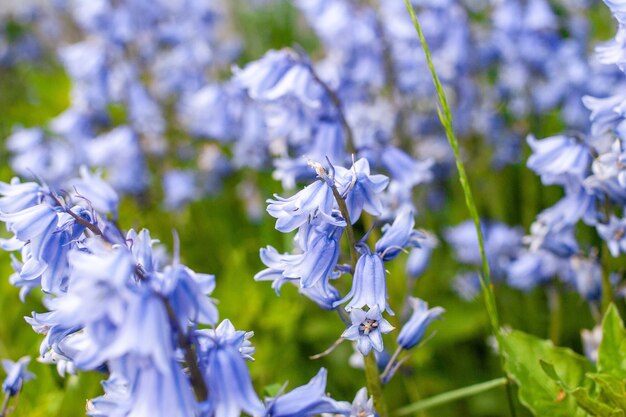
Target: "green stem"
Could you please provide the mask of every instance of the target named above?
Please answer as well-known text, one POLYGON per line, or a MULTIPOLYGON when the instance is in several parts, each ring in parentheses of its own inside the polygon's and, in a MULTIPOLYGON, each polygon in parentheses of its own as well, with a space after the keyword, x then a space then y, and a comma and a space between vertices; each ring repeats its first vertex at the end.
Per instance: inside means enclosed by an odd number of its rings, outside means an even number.
POLYGON ((8 413, 8 405, 10 397, 8 393, 5 393, 5 394, 2 405, 0 409, 0 417, 5 417, 8 413))
POLYGON ((606 244, 602 243, 600 247, 601 255, 602 279, 602 317, 613 300, 613 287, 610 281, 610 253, 606 244))
MULTIPOLYGON (((408 11, 424 51, 433 82, 437 91, 439 102, 442 108, 438 109, 438 114, 455 157, 456 165, 459 174, 459 178, 464 194, 466 206, 474 223, 478 239, 482 268, 482 273, 480 279, 483 296, 493 333, 497 341, 501 340, 500 326, 495 296, 491 282, 489 266, 484 247, 484 241, 480 224, 480 220, 467 175, 460 154, 459 145, 453 129, 452 114, 442 85, 436 72, 426 40, 413 8, 409 0, 405 0, 405 5, 408 11)), ((511 381, 507 379, 507 394, 511 415, 516 415, 510 387, 511 381)), ((499 353, 503 370, 505 359, 500 349, 499 353)))
MULTIPOLYGON (((364 364, 367 388, 369 393, 373 398, 374 406, 380 417, 387 417, 387 410, 383 395, 381 380, 375 357, 373 351, 368 355, 364 355, 364 364)), ((345 201, 338 191, 334 184, 331 188, 341 214, 344 218, 346 222, 346 232, 350 246, 351 266, 352 273, 354 273, 357 261, 356 246, 356 241, 353 228, 351 222, 349 212, 345 201)))
POLYGON ((562 316, 562 304, 560 290, 556 285, 548 288, 548 302, 550 314, 549 335, 550 339, 553 343, 553 344, 558 346, 560 339, 562 316))
POLYGON ((503 377, 451 391, 425 399, 413 404, 404 407, 397 410, 394 414, 398 416, 413 414, 419 411, 438 406, 464 398, 479 394, 507 384, 508 382, 506 378, 503 377))
POLYGON ((368 393, 373 397, 374 407, 380 417, 387 417, 388 414, 386 404, 384 400, 381 381, 377 364, 373 351, 368 355, 364 355, 364 364, 368 393))
POLYGON ((340 194, 335 185, 332 185, 331 188, 334 196, 339 208, 340 212, 342 216, 346 222, 346 228, 345 228, 348 239, 349 245, 349 250, 351 261, 351 269, 353 273, 356 266, 357 260, 356 245, 356 241, 348 209, 344 199, 340 194))

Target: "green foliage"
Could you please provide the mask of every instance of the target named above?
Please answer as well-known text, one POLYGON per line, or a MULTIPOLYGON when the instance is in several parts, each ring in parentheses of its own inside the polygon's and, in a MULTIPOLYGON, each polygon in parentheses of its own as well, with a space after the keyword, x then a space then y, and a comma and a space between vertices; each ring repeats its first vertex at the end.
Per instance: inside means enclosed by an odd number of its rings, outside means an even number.
POLYGON ((602 325, 603 335, 598 352, 597 373, 593 372, 594 366, 585 358, 566 348, 556 347, 550 342, 518 331, 514 331, 503 334, 501 344, 506 360, 507 371, 518 384, 520 401, 538 416, 577 416, 611 417, 626 416, 626 331, 617 309, 614 305, 610 305, 604 317, 602 325))
POLYGON ((578 387, 583 385, 585 378, 585 373, 593 370, 592 364, 584 357, 566 348, 556 347, 550 342, 519 331, 502 332, 500 347, 506 360, 506 369, 509 375, 519 385, 519 400, 537 416, 566 417, 582 417, 587 415, 577 404, 574 398, 568 395, 563 395, 563 389, 557 381, 547 377, 540 361, 553 365, 555 373, 568 386, 578 387))
POLYGON ((598 354, 598 372, 605 373, 622 378, 626 378, 626 335, 623 322, 619 315, 615 305, 611 305, 608 309, 604 317, 602 325, 603 335, 598 354))

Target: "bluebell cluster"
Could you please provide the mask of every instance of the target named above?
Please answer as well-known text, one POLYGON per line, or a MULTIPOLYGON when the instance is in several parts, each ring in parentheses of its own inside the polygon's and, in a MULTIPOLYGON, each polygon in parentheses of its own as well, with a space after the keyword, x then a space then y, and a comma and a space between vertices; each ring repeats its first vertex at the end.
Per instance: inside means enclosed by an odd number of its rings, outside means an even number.
MULTIPOLYGON (((523 236, 519 228, 511 228, 503 224, 486 222, 483 227, 490 267, 495 278, 523 290, 529 290, 539 285, 550 285, 556 277, 593 304, 599 302, 602 295, 603 268, 600 264, 600 251, 607 251, 616 258, 626 250, 626 222, 624 218, 626 199, 626 180, 623 145, 625 139, 622 127, 622 109, 624 102, 622 73, 613 90, 612 95, 601 97, 586 95, 581 98, 581 104, 585 106, 584 117, 588 122, 585 129, 580 129, 580 124, 569 123, 570 132, 539 140, 530 134, 526 139, 532 153, 527 161, 527 167, 539 176, 544 186, 557 186, 563 188, 563 197, 552 206, 540 212, 530 227, 528 235, 523 236), (606 247, 583 245, 578 242, 579 223, 595 229, 598 238, 606 247)), ((467 265, 478 265, 480 261, 476 238, 468 222, 450 229, 446 234, 446 240, 453 248, 458 259, 467 265)), ((616 69, 623 70, 622 60, 623 46, 620 42, 624 28, 623 17, 620 13, 620 2, 606 2, 620 25, 615 39, 596 47, 598 60, 606 69, 601 70, 606 73, 616 69)), ((456 287, 463 296, 470 298, 480 289, 477 274, 467 273, 458 278, 456 287)))
MULTIPOLYGON (((220 189, 224 177, 237 170, 271 173, 286 191, 266 201, 277 232, 293 234, 293 245, 285 254, 270 245, 259 251, 264 268, 253 279, 268 282, 279 295, 286 283, 326 311, 337 311, 342 321, 336 332, 339 341, 353 341, 361 365, 372 356, 381 368, 383 384, 392 377, 412 349, 419 348, 430 325, 445 311, 407 293, 398 305, 390 305, 388 264, 408 255, 405 268, 408 286, 425 273, 439 241, 434 232, 416 229, 417 212, 437 206, 439 182, 444 182, 453 163, 437 114, 436 93, 428 74, 427 62, 402 1, 296 0, 292 4, 319 40, 319 50, 307 51, 298 45, 285 45, 245 64, 240 59, 245 46, 234 30, 232 5, 227 1, 185 0, 59 0, 52 9, 21 16, 21 24, 38 28, 12 39, 8 22, 0 30, 0 65, 37 59, 50 45, 71 82, 70 106, 42 127, 15 127, 6 144, 17 179, 0 184, 0 218, 12 236, 0 241, 0 248, 10 252, 14 274, 9 278, 24 300, 31 291, 43 291, 45 311, 32 313, 26 320, 42 338, 39 361, 55 364, 61 376, 81 370, 105 372, 104 394, 87 402, 90 416, 207 416, 304 417, 327 413, 358 417, 377 415, 366 388, 360 390, 352 403, 337 401, 326 393, 327 372, 323 367, 306 385, 262 399, 254 390, 247 366, 253 359, 252 332, 237 330, 229 319, 220 320, 214 300, 215 276, 194 272, 181 263, 178 246, 170 257, 146 229, 123 231, 116 222, 122 196, 144 197, 155 183, 163 187, 163 206, 171 211, 220 189), (400 324, 395 342, 385 341, 396 330, 391 322, 400 324), (147 168, 152 161, 159 166, 155 175, 147 168)), ((600 247, 578 243, 577 233, 581 226, 592 228, 614 258, 626 252, 626 91, 623 77, 626 66, 626 4, 620 0, 604 0, 619 24, 616 38, 598 46, 592 55, 586 0, 560 1, 556 9, 548 0, 412 0, 451 105, 457 134, 464 140, 479 138, 493 147, 493 168, 520 161, 524 136, 532 153, 525 164, 548 186, 561 187, 564 197, 537 215, 528 232, 494 221, 482 222, 487 260, 495 282, 524 290, 561 281, 595 306, 602 297, 603 283, 600 247), (556 112, 569 131, 543 139, 533 137, 529 120, 556 112)), ((480 281, 475 269, 482 262, 473 223, 465 222, 441 233, 459 261, 469 267, 455 280, 454 288, 468 300, 479 292, 480 281)), ((11 398, 31 376, 25 359, 2 363, 8 376, 1 389, 11 398)), ((252 180, 237 186, 251 217, 263 217, 262 195, 252 180)), ((598 337, 588 333, 584 343, 592 358, 598 337)))
MULTIPOLYGON (((270 282, 278 294, 283 285, 289 282, 298 287, 301 294, 312 300, 325 310, 337 309, 346 326, 339 339, 353 341, 362 355, 366 356, 372 352, 384 353, 383 335, 395 330, 383 314, 395 315, 388 301, 386 262, 392 261, 408 248, 420 248, 420 242, 429 240, 426 234, 415 229, 415 209, 409 202, 395 210, 388 202, 393 191, 388 177, 381 174, 372 174, 368 160, 364 158, 354 161, 349 168, 333 165, 328 157, 325 164, 310 160, 308 169, 316 174, 316 180, 289 198, 277 196, 268 200, 267 212, 276 219, 276 229, 284 234, 298 229, 294 239, 295 253, 281 254, 271 246, 261 249, 261 259, 267 268, 256 275, 254 280, 270 282), (375 224, 357 241, 354 226, 365 219, 384 219, 392 214, 394 221, 375 224), (351 288, 344 297, 330 281, 339 281, 344 274, 352 277, 351 288), (347 264, 341 262, 341 237, 347 239, 350 258, 347 264), (379 226, 381 234, 377 240, 372 239, 379 226)), ((386 370, 381 379, 386 383, 399 366, 398 358, 402 351, 415 347, 422 339, 430 323, 445 311, 440 307, 429 309, 424 300, 410 299, 414 312, 398 336, 396 353, 385 363, 386 370)))
MULTIPOLYGON (((255 416, 310 416, 325 412, 349 416, 352 411, 371 408, 362 390, 353 404, 335 401, 326 394, 326 370, 322 368, 309 384, 262 401, 254 391, 246 362, 253 360, 252 332, 238 331, 228 319, 219 321, 218 311, 210 295, 215 287, 215 276, 195 272, 180 263, 178 248, 170 258, 148 230, 122 232, 115 223, 119 195, 99 176, 83 169, 83 176, 75 180, 74 192, 60 194, 45 183, 21 182, 16 178, 10 183, 0 183, 0 218, 14 236, 0 241, 3 250, 11 251, 15 272, 9 280, 21 290, 22 297, 35 289, 43 290, 45 312, 34 312, 26 320, 36 332, 44 335, 39 351, 42 361, 56 364, 61 375, 81 370, 106 372, 109 376, 103 383, 104 395, 88 401, 87 412, 89 416, 130 416, 134 415, 238 417, 242 412, 255 416)), ((24 383, 34 376, 25 369, 31 358, 25 357, 16 362, 4 361, 3 365, 8 375, 1 389, 9 396, 17 395, 24 383)))
MULTIPOLYGON (((165 207, 173 209, 220 189, 221 178, 235 169, 274 170, 274 175, 287 189, 312 178, 303 157, 343 165, 352 153, 389 173, 397 199, 409 199, 402 188, 432 180, 432 164, 447 166, 451 162, 432 98, 435 92, 426 74, 426 61, 402 2, 356 2, 345 0, 298 0, 293 3, 319 38, 323 52, 316 61, 299 47, 273 51, 241 68, 234 65, 244 47, 234 30, 233 11, 230 2, 194 0, 148 3, 140 0, 83 2, 68 0, 54 2, 54 9, 27 13, 44 42, 30 35, 11 42, 7 34, 1 38, 17 59, 35 47, 44 50, 51 46, 71 80, 71 106, 41 128, 16 129, 9 142, 13 169, 24 178, 36 176, 59 188, 84 165, 104 169, 106 178, 120 194, 144 194, 152 182, 164 187, 165 207), (146 168, 147 160, 169 160, 168 155, 177 157, 152 179, 146 168), (71 32, 64 28, 66 20, 75 26, 71 32), (172 136, 197 139, 181 141, 172 136)), ((414 0, 415 6, 432 50, 434 63, 452 102, 456 130, 465 139, 478 135, 494 145, 496 166, 519 161, 522 138, 530 128, 516 121, 559 110, 567 125, 585 130, 589 126, 581 100, 585 94, 606 98, 620 80, 616 67, 592 63, 588 56, 590 27, 585 15, 586 2, 566 1, 556 9, 546 0, 473 2, 414 0)), ((612 44, 602 47, 601 62, 615 61, 612 44)))

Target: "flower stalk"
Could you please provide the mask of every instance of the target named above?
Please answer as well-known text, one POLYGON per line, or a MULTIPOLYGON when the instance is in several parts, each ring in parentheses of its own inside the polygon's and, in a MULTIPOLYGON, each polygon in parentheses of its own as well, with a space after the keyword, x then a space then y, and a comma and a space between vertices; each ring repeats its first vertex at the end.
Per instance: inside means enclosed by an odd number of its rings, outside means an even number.
MULTIPOLYGON (((377 411, 380 417, 387 417, 387 409, 383 394, 382 387, 381 378, 373 351, 364 356, 364 365, 367 387, 369 394, 373 397, 374 407, 377 411)), ((348 209, 345 200, 340 194, 334 183, 331 188, 341 214, 346 222, 346 234, 348 238, 351 261, 351 270, 354 274, 357 262, 356 241, 348 209)))
MULTIPOLYGON (((440 105, 438 112, 439 117, 454 155, 460 181, 464 194, 466 205, 474 224, 478 239, 482 270, 480 281, 482 291, 493 334, 498 342, 501 337, 499 320, 494 290, 491 282, 489 264, 486 256, 483 236, 478 213, 464 165, 460 156, 459 145, 454 132, 452 120, 452 114, 442 85, 435 69, 427 42, 410 0, 404 0, 407 9, 424 51, 433 82, 437 92, 440 105)), ((511 386, 512 382, 507 375, 507 397, 511 415, 515 417, 516 414, 511 386)), ((500 359, 504 370, 504 355, 499 349, 500 359)))

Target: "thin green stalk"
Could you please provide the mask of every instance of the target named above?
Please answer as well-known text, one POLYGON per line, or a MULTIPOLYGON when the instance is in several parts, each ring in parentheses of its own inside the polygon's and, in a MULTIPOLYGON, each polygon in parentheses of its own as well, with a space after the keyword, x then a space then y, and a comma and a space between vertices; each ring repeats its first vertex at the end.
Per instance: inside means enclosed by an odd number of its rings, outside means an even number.
MULTIPOLYGON (((454 132, 451 111, 442 85, 437 75, 425 37, 414 10, 409 0, 404 0, 414 26, 425 54, 430 72, 438 95, 439 102, 441 106, 438 110, 438 114, 455 157, 456 165, 459 174, 459 178, 464 194, 466 206, 474 223, 478 239, 482 268, 482 274, 480 279, 483 296, 493 333, 498 341, 501 337, 499 320, 495 296, 491 282, 489 266, 484 247, 484 241, 480 224, 480 220, 469 182, 460 154, 459 145, 454 132)), ((512 396, 511 381, 507 381, 507 394, 511 415, 515 416, 516 414, 512 396)), ((504 355, 499 351, 501 361, 504 369, 504 355)))
POLYGON ((8 413, 8 405, 10 397, 8 393, 5 393, 5 395, 2 404, 0 408, 0 417, 5 417, 8 413))
MULTIPOLYGON (((380 417, 387 417, 387 409, 383 394, 380 374, 373 351, 368 355, 364 355, 364 364, 367 388, 369 393, 373 398, 374 406, 380 417)), ((356 245, 356 241, 347 206, 343 198, 338 191, 334 184, 331 188, 340 211, 346 222, 346 234, 348 238, 350 248, 351 266, 352 273, 354 273, 357 261, 356 245)))
POLYGON ((380 417, 387 417, 388 414, 386 404, 384 400, 381 381, 377 363, 373 351, 369 354, 364 356, 364 366, 366 377, 368 393, 373 397, 374 407, 380 417))
POLYGON ((610 253, 606 244, 602 242, 600 248, 601 255, 602 278, 602 317, 613 300, 613 287, 610 280, 610 253))
POLYGON ((394 414, 400 416, 412 414, 423 410, 441 405, 488 391, 501 386, 507 385, 508 381, 503 377, 473 385, 444 393, 439 395, 422 400, 397 410, 394 414))
POLYGON ((349 250, 351 261, 351 270, 353 274, 354 272, 357 261, 356 244, 356 240, 349 213, 347 206, 344 199, 340 194, 336 186, 332 184, 331 188, 335 199, 338 205, 340 212, 342 216, 346 222, 346 228, 345 228, 348 239, 349 246, 349 250))
POLYGON ((548 288, 548 304, 550 313, 549 336, 554 345, 558 346, 560 339, 562 320, 562 304, 560 290, 558 286, 555 285, 548 288))

